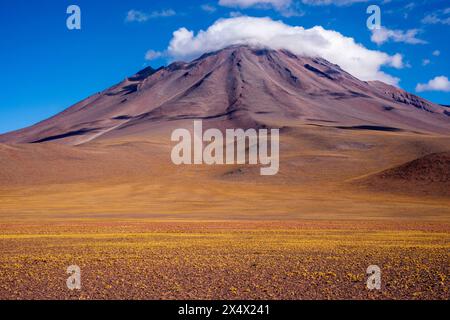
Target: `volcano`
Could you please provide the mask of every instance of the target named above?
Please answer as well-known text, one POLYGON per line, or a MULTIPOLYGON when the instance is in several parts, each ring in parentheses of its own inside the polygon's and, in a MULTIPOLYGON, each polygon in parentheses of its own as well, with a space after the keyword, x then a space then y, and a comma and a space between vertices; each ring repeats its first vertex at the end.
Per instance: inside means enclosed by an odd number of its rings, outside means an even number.
POLYGON ((428 158, 427 177, 439 176, 446 167, 432 165, 433 159, 429 154, 447 154, 450 150, 450 118, 445 107, 435 104, 398 88, 376 81, 361 81, 323 58, 301 57, 284 50, 273 50, 243 46, 232 46, 203 56, 191 62, 176 62, 156 70, 149 67, 106 90, 91 96, 49 119, 30 127, 0 136, 0 190, 2 197, 2 211, 15 217, 38 213, 46 215, 75 213, 77 217, 97 216, 144 217, 252 219, 259 216, 267 219, 391 217, 442 217, 448 214, 448 197, 442 190, 450 189, 449 180, 426 179, 419 183, 413 183, 407 178, 420 175, 421 166, 407 166, 407 174, 383 179, 383 172, 396 172, 417 159, 428 158), (171 133, 178 128, 192 129, 194 120, 202 120, 204 129, 212 127, 222 130, 230 128, 280 129, 279 172, 269 177, 260 176, 260 165, 175 165, 170 158, 172 148, 171 133))
POLYGON ((273 50, 240 46, 232 46, 203 56, 189 63, 175 62, 166 67, 155 70, 149 67, 106 90, 84 100, 51 118, 28 128, 0 136, 0 143, 41 143, 54 142, 72 145, 78 145, 102 139, 151 134, 155 128, 176 127, 179 121, 201 119, 216 127, 223 128, 247 128, 270 127, 287 128, 302 125, 337 128, 343 130, 369 130, 397 132, 401 131, 440 134, 450 134, 450 118, 444 107, 430 102, 400 89, 378 81, 368 82, 359 80, 335 65, 321 58, 300 57, 284 50, 273 50))

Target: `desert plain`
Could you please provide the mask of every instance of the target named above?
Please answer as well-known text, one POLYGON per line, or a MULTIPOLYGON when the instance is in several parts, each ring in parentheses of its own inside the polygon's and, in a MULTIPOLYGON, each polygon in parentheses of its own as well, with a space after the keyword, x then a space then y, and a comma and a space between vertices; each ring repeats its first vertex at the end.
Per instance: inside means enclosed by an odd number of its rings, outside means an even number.
POLYGON ((0 298, 5 299, 449 299, 450 207, 448 181, 432 173, 443 169, 448 178, 449 154, 444 152, 449 144, 449 138, 434 136, 416 138, 416 134, 328 129, 303 126, 281 135, 280 174, 272 177, 259 176, 259 168, 250 166, 175 166, 169 161, 170 143, 160 143, 164 137, 136 137, 123 141, 108 140, 76 147, 52 144, 36 145, 1 145, 0 238, 0 298), (409 178, 408 172, 401 165, 428 153, 438 153, 444 167, 436 168, 436 161, 424 161, 430 167, 420 169, 424 176, 409 178), (366 287, 368 265, 379 265, 382 271, 382 290, 369 291, 366 287), (68 290, 66 268, 77 264, 81 270, 82 290, 68 290), (301 149, 291 148, 288 139, 300 140, 301 149), (401 168, 391 176, 384 171, 392 167, 401 168))

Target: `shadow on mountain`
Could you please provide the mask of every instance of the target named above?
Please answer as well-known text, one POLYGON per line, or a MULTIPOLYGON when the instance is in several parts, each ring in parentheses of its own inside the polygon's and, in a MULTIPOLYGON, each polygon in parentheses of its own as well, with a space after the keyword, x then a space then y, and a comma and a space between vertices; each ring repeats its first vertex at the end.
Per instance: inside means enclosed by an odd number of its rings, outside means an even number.
POLYGON ((34 141, 30 142, 33 143, 40 143, 57 140, 66 138, 74 136, 79 136, 92 132, 94 132, 100 129, 101 128, 94 128, 90 129, 85 128, 78 130, 69 132, 62 134, 51 136, 34 141))
POLYGON ((383 126, 362 125, 361 125, 359 126, 348 126, 350 127, 343 126, 339 126, 335 128, 346 130, 370 130, 375 131, 394 132, 400 132, 405 130, 403 130, 398 128, 383 126))

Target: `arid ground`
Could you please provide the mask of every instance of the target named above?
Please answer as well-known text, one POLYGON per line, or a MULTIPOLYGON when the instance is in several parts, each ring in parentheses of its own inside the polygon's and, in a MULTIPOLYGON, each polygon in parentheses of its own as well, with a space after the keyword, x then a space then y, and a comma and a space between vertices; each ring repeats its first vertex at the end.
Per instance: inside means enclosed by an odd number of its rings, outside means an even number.
POLYGON ((75 147, 55 144, 23 144, 1 145, 0 238, 0 299, 345 299, 449 299, 450 207, 448 137, 365 130, 341 130, 305 126, 282 133, 279 175, 262 178, 257 167, 209 166, 175 166, 169 161, 170 145, 162 136, 134 137, 127 140, 106 140, 75 147), (369 291, 366 287, 366 270, 369 265, 378 265, 382 271, 382 290, 369 291), (69 291, 66 286, 66 268, 77 264, 81 269, 82 290, 69 291))
POLYGON ((448 299, 448 262, 449 226, 435 223, 404 223, 397 221, 303 221, 299 222, 245 221, 135 221, 104 221, 98 219, 90 221, 33 223, 19 222, 0 226, 8 233, 1 236, 2 256, 0 264, 1 298, 16 299, 287 299, 448 299), (65 268, 76 263, 82 270, 82 290, 71 292, 65 286, 66 277, 65 268), (366 289, 366 267, 376 263, 382 270, 382 290, 371 292, 366 289))

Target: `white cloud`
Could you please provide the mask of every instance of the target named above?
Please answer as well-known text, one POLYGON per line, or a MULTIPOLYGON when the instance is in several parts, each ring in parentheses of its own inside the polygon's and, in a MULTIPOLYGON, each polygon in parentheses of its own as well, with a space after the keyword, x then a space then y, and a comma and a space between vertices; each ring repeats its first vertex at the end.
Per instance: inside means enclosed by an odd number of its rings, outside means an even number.
POLYGON ((234 7, 247 8, 257 6, 271 6, 277 9, 280 9, 285 8, 291 5, 292 4, 292 0, 220 0, 219 3, 220 5, 230 7, 234 7))
POLYGON ((426 15, 422 20, 422 23, 429 24, 443 24, 450 25, 450 17, 441 17, 435 14, 428 14, 430 15, 426 15))
MULTIPOLYGON (((427 59, 423 59, 422 62, 422 66, 426 66, 431 63, 431 60, 426 58, 427 59)), ((438 50, 434 50, 432 53, 432 55, 436 57, 440 55, 442 53, 438 50)))
POLYGON ((239 17, 244 15, 240 12, 238 11, 233 11, 231 12, 230 12, 229 16, 232 17, 239 17))
POLYGON ((370 50, 358 43, 352 38, 345 36, 338 32, 318 26, 308 29, 298 26, 291 26, 279 21, 275 21, 269 18, 259 18, 244 16, 218 20, 205 31, 201 30, 197 34, 185 28, 181 28, 174 32, 173 37, 167 50, 168 55, 174 59, 191 59, 204 53, 214 51, 231 45, 244 44, 267 47, 274 49, 287 49, 296 54, 313 57, 318 56, 322 57, 333 63, 340 65, 346 71, 363 80, 380 80, 392 84, 397 84, 399 79, 391 76, 381 71, 382 66, 391 66, 397 68, 403 68, 402 56, 398 53, 392 56, 380 51, 370 50))
POLYGON ((446 76, 438 76, 431 80, 427 82, 429 83, 423 84, 419 83, 416 87, 416 91, 418 92, 429 91, 439 91, 450 92, 450 82, 446 76))
POLYGON ((165 9, 167 10, 156 11, 152 11, 154 12, 150 13, 150 17, 153 18, 164 17, 168 17, 175 16, 176 14, 176 12, 172 9, 165 9))
POLYGON ((431 61, 428 59, 423 59, 422 61, 422 65, 425 66, 429 64, 430 64, 431 61))
POLYGON ((422 23, 427 24, 441 24, 450 25, 450 8, 448 8, 441 10, 437 10, 431 13, 426 15, 421 21, 422 23))
POLYGON ((301 1, 305 4, 319 6, 328 5, 332 5, 341 6, 350 5, 354 3, 368 2, 368 0, 303 0, 301 1))
POLYGON ((381 29, 376 29, 372 30, 371 41, 379 45, 389 41, 400 42, 411 44, 424 44, 428 42, 417 38, 416 36, 420 33, 420 29, 411 29, 406 31, 398 30, 394 30, 388 29, 384 27, 379 28, 381 29))
POLYGON ((201 9, 206 12, 210 13, 214 13, 217 10, 216 7, 213 6, 208 4, 203 4, 202 6, 201 4, 201 9))
MULTIPOLYGON (((405 66, 403 62, 403 57, 401 54, 397 53, 390 57, 390 60, 389 65, 395 68, 400 69, 404 67, 405 66)), ((410 67, 408 63, 407 66, 408 67, 410 67)))
MULTIPOLYGON (((225 6, 246 8, 250 7, 259 6, 265 6, 269 5, 275 8, 280 8, 287 7, 292 5, 294 1, 292 0, 219 0, 219 4, 225 6)), ((339 6, 350 5, 354 3, 368 2, 370 0, 301 0, 302 3, 315 6, 334 5, 339 6)))
POLYGON ((126 22, 144 22, 149 20, 150 19, 165 17, 170 17, 176 15, 176 13, 174 10, 170 9, 158 11, 154 11, 149 13, 147 13, 137 10, 131 9, 133 10, 129 10, 125 19, 126 22))
POLYGON ((151 61, 149 60, 154 60, 163 56, 163 53, 162 53, 158 51, 152 50, 148 50, 145 56, 145 59, 151 61))
POLYGON ((414 2, 411 2, 404 6, 404 9, 408 10, 412 10, 413 9, 417 6, 416 5, 414 2))
POLYGON ((133 10, 128 11, 125 21, 128 22, 144 22, 148 20, 149 18, 148 14, 145 13, 137 10, 131 9, 133 10))
POLYGON ((297 3, 292 0, 219 0, 219 5, 228 7, 246 9, 252 7, 267 9, 273 8, 274 9, 284 16, 288 17, 297 16, 302 16, 303 12, 299 9, 297 3))

